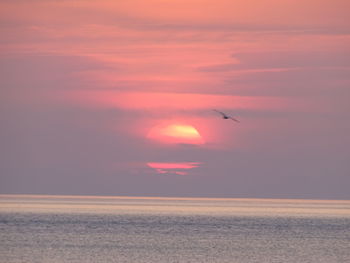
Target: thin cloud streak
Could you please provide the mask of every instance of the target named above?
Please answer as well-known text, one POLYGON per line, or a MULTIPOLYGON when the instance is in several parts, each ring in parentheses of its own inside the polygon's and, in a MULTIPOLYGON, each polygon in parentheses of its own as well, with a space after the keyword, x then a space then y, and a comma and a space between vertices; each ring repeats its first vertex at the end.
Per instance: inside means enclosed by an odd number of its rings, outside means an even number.
POLYGON ((269 97, 259 97, 237 96, 206 94, 184 93, 167 93, 145 92, 136 92, 100 91, 92 90, 94 91, 75 91, 66 93, 66 98, 74 103, 77 103, 88 106, 103 107, 112 107, 135 110, 135 109, 142 110, 146 109, 151 110, 165 109, 192 110, 205 109, 210 110, 213 108, 236 109, 256 109, 269 110, 273 109, 277 110, 282 108, 287 109, 291 106, 287 98, 269 97))

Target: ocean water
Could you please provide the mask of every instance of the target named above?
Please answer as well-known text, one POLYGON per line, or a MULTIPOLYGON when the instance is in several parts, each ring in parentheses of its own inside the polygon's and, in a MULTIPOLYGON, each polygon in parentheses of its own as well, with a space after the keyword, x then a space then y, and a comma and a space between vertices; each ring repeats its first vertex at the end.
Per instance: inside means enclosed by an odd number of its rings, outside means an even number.
POLYGON ((115 197, 63 196, 22 196, 0 195, 0 263, 48 263, 71 262, 75 263, 120 262, 146 263, 169 262, 196 262, 233 263, 258 262, 329 263, 350 262, 350 201, 334 201, 247 199, 216 199, 115 197))

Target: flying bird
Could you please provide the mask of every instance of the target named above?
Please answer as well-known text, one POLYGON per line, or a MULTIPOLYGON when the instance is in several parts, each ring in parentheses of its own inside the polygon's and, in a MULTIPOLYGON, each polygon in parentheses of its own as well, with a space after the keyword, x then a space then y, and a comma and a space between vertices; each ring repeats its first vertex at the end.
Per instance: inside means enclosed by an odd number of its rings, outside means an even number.
POLYGON ((215 109, 212 110, 220 114, 221 114, 221 115, 223 119, 230 119, 234 121, 238 122, 240 121, 222 112, 215 109))

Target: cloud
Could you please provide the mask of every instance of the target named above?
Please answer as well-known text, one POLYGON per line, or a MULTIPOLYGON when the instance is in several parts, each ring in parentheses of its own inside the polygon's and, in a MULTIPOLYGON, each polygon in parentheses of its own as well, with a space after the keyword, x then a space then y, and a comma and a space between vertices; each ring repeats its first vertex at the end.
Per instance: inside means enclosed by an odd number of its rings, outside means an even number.
POLYGON ((192 162, 172 163, 166 163, 154 162, 150 162, 146 164, 151 168, 155 169, 158 174, 171 175, 187 175, 191 169, 199 167, 202 164, 198 162, 192 162))
POLYGON ((221 72, 239 70, 259 70, 263 71, 274 70, 276 71, 286 69, 297 69, 314 67, 319 68, 325 67, 328 68, 350 68, 350 63, 347 58, 350 53, 348 50, 338 50, 316 51, 307 51, 303 50, 299 51, 294 50, 286 51, 273 51, 245 53, 238 53, 232 55, 236 62, 234 63, 230 63, 207 66, 200 67, 199 70, 203 72, 221 72))
POLYGON ((104 90, 99 91, 93 90, 84 90, 82 91, 76 91, 66 92, 67 101, 71 101, 71 103, 77 103, 83 105, 95 107, 105 107, 103 108, 114 107, 124 109, 153 110, 154 111, 165 109, 191 110, 204 109, 210 110, 214 108, 229 109, 260 109, 264 110, 273 109, 280 109, 284 107, 288 108, 289 104, 285 98, 271 97, 259 97, 237 96, 191 93, 179 93, 139 92, 124 92, 104 90))
POLYGON ((54 102, 59 98, 64 90, 78 89, 95 87, 96 83, 83 78, 81 74, 85 72, 91 72, 103 70, 110 70, 110 66, 93 58, 78 56, 57 55, 47 54, 15 54, 11 55, 5 55, 1 56, 0 65, 1 91, 2 95, 0 99, 4 104, 11 104, 24 105, 28 104, 35 105, 40 105, 54 102))
POLYGON ((239 87, 241 86, 246 87, 242 89, 238 88, 231 91, 236 94, 262 96, 312 96, 316 97, 325 96, 335 97, 339 92, 343 94, 347 90, 346 86, 350 83, 349 74, 349 69, 332 69, 322 68, 320 69, 308 68, 306 69, 294 69, 286 71, 266 72, 254 72, 238 75, 226 80, 227 85, 239 87))
POLYGON ((330 49, 326 51, 298 51, 294 50, 284 51, 267 51, 263 52, 239 53, 233 55, 235 63, 229 63, 205 66, 199 67, 199 71, 215 75, 221 78, 223 82, 220 87, 221 91, 225 94, 229 94, 259 96, 312 96, 316 97, 323 96, 335 97, 338 93, 345 94, 350 80, 349 76, 350 64, 347 59, 348 49, 339 49, 330 49), (313 93, 317 90, 317 94, 313 93))

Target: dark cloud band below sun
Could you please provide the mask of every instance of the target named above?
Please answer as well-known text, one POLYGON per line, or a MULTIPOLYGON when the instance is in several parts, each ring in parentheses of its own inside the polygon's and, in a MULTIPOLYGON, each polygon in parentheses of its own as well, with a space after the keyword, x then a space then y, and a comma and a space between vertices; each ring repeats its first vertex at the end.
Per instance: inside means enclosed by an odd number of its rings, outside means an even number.
POLYGON ((146 164, 151 168, 156 169, 154 170, 158 173, 156 174, 171 175, 187 175, 189 170, 199 167, 202 164, 199 162, 183 162, 173 163, 165 162, 167 163, 157 162, 150 162, 146 164))

